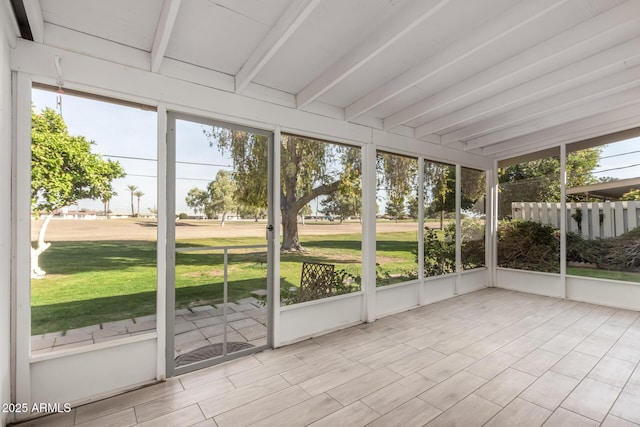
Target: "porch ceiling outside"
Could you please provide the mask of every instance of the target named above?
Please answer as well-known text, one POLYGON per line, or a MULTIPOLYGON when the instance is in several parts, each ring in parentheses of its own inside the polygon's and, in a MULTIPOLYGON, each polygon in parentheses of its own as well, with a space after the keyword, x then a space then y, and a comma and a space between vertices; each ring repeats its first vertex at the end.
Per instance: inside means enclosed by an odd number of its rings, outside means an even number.
POLYGON ((117 62, 162 74, 167 73, 186 81, 196 81, 194 75, 211 74, 211 82, 233 80, 235 84, 221 89, 291 107, 309 111, 415 138, 425 144, 434 144, 500 159, 635 127, 640 119, 640 2, 633 0, 541 0, 537 1, 499 0, 353 0, 277 0, 266 3, 253 0, 126 1, 72 0, 15 0, 22 5, 35 42, 111 60, 113 52, 105 52, 105 46, 132 51, 117 62), (148 54, 145 64, 135 59, 148 54))

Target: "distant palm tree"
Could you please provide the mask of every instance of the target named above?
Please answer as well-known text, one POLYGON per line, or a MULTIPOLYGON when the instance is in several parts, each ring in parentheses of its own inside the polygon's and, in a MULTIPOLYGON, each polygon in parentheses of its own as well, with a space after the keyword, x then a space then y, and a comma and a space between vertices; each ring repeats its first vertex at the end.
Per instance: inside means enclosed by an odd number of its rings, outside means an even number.
POLYGON ((138 187, 134 185, 128 185, 127 187, 131 194, 131 207, 132 217, 135 216, 134 205, 134 191, 135 193, 138 189, 138 187))
POLYGON ((140 214, 140 201, 141 197, 143 197, 145 193, 142 193, 144 192, 138 190, 132 193, 133 196, 137 197, 137 216, 141 215, 140 214))

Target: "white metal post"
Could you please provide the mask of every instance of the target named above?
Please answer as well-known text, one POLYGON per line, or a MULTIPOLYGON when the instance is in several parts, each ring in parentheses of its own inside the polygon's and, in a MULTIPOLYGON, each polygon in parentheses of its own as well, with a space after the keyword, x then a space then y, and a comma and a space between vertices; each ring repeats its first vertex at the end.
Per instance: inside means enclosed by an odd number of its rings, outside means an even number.
POLYGON ((362 280, 361 284, 365 299, 364 318, 365 322, 372 322, 376 320, 376 205, 376 145, 373 143, 362 147, 362 201, 362 218, 363 224, 362 247, 362 280))
POLYGON ((418 293, 418 299, 419 305, 425 305, 426 295, 424 281, 424 258, 425 254, 424 249, 424 180, 425 159, 419 156, 418 161, 418 262, 418 275, 420 282, 418 293))
POLYGON ((560 217, 560 275, 562 286, 562 298, 567 298, 566 281, 566 254, 567 250, 566 245, 566 232, 567 226, 566 203, 566 145, 562 144, 560 147, 560 183, 561 195, 560 210, 562 213, 560 217))
POLYGON ((271 205, 269 220, 273 226, 273 238, 268 244, 272 262, 272 292, 271 296, 273 313, 271 321, 273 334, 273 346, 278 348, 281 344, 280 331, 280 242, 281 219, 280 206, 281 201, 280 176, 281 142, 281 130, 280 126, 276 126, 273 133, 272 162, 268 165, 271 170, 272 183, 270 184, 272 189, 272 199, 267 202, 271 205))
POLYGON ((455 267, 456 275, 454 295, 457 295, 461 279, 460 275, 462 271, 461 250, 461 192, 462 168, 460 164, 456 164, 455 194, 455 208, 456 212, 455 219, 456 223, 455 242, 456 253, 455 254, 455 267))
POLYGON ((167 225, 168 221, 167 198, 167 113, 166 104, 162 103, 157 106, 157 197, 158 204, 157 219, 157 273, 156 312, 157 352, 157 380, 163 381, 167 378, 166 363, 167 331, 167 282, 165 273, 167 261, 167 225))
POLYGON ((15 297, 13 309, 15 313, 13 329, 15 334, 15 350, 14 354, 15 378, 15 391, 14 395, 16 402, 31 404, 30 347, 31 328, 30 281, 30 254, 31 246, 30 230, 31 214, 30 210, 31 166, 31 96, 32 82, 29 76, 23 73, 16 73, 14 115, 15 119, 13 143, 14 151, 12 192, 15 203, 13 220, 15 249, 15 260, 13 278, 13 293, 15 297))

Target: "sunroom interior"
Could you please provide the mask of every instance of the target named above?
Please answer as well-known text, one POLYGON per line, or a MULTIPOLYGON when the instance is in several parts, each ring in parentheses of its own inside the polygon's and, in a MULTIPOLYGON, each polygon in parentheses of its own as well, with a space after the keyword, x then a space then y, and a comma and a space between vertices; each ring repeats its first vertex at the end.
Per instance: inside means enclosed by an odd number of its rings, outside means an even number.
MULTIPOLYGON (((457 300, 480 311, 507 297, 491 287, 525 295, 536 305, 546 297, 623 313, 640 337, 640 236, 640 3, 634 0, 352 0, 172 0, 112 1, 4 0, 1 6, 0 193, 4 209, 0 219, 0 394, 2 426, 89 403, 258 353, 289 346, 354 326, 399 321, 408 310, 457 300), (56 199, 48 184, 59 177, 54 171, 60 148, 36 146, 44 122, 66 142, 81 142, 110 174, 102 184, 82 184, 56 199)), ((623 421, 640 423, 640 411, 629 414, 623 421)), ((639 365, 640 349, 624 363, 639 365)))

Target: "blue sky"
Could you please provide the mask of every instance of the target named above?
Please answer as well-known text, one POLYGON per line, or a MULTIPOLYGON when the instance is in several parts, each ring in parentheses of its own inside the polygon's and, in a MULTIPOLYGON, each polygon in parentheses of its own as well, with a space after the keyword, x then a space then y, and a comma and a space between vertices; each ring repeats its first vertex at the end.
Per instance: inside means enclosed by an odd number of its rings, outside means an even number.
MULTIPOLYGON (((113 181, 113 185, 117 195, 111 202, 112 212, 131 213, 131 196, 127 186, 134 185, 144 193, 140 203, 140 213, 148 212, 150 208, 157 208, 157 125, 155 112, 73 96, 64 94, 62 98, 62 115, 72 135, 82 135, 95 142, 93 151, 113 160, 119 161, 127 172, 127 177, 113 181)), ((231 165, 230 159, 223 156, 216 147, 211 147, 203 132, 203 125, 187 122, 179 122, 177 127, 178 137, 176 153, 178 162, 188 162, 201 164, 178 164, 176 168, 177 182, 176 212, 191 212, 185 202, 186 193, 193 187, 206 188, 207 183, 212 180, 221 167, 212 165, 231 165)), ((33 89, 32 102, 37 112, 46 107, 57 109, 57 93, 33 89)), ((77 207, 92 210, 103 210, 101 201, 90 200, 81 200, 77 207)), ((137 199, 134 204, 137 210, 137 199)))

